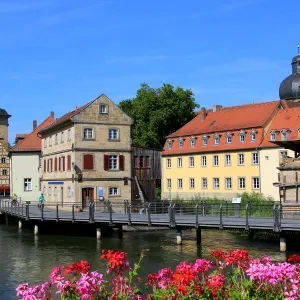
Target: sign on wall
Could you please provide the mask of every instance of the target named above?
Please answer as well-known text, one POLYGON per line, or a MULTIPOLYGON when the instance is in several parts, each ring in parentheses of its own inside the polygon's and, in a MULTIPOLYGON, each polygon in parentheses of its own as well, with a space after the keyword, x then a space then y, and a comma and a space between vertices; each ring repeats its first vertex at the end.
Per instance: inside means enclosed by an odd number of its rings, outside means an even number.
POLYGON ((99 200, 104 200, 104 192, 103 187, 98 187, 98 194, 99 200))

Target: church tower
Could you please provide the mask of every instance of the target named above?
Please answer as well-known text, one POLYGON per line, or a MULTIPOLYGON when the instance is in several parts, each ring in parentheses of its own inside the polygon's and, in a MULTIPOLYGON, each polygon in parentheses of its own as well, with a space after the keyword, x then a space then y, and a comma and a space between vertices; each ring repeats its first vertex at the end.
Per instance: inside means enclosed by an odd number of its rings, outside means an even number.
POLYGON ((7 148, 8 144, 8 128, 9 124, 8 123, 8 119, 12 116, 8 114, 6 110, 0 108, 0 141, 3 141, 3 143, 7 148))

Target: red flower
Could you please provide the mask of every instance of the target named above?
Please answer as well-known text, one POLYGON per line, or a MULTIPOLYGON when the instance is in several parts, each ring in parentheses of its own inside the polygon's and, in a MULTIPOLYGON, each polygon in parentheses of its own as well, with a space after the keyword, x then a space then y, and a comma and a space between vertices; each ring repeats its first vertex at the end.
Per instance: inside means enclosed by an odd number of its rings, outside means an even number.
POLYGON ((182 295, 187 295, 188 291, 187 292, 187 287, 184 285, 179 285, 176 290, 176 292, 182 295))
POLYGON ((108 268, 107 272, 109 273, 113 272, 119 275, 123 273, 125 271, 123 270, 129 269, 129 264, 127 260, 127 255, 125 252, 118 250, 120 251, 108 250, 106 254, 104 249, 103 251, 102 249, 102 255, 101 253, 100 259, 106 259, 107 261, 108 268))
POLYGON ((300 263, 300 255, 298 254, 294 254, 292 255, 288 258, 288 262, 291 263, 300 263))
POLYGON ((158 281, 158 276, 154 273, 152 273, 147 276, 146 284, 149 285, 154 286, 152 285, 157 285, 158 281))
POLYGON ((224 259, 226 255, 226 253, 222 250, 215 250, 211 252, 210 255, 216 259, 222 259, 220 258, 224 259))
POLYGON ((66 265, 65 268, 65 274, 73 274, 75 276, 79 274, 80 273, 88 273, 91 267, 88 263, 88 262, 83 260, 79 262, 75 262, 70 266, 66 265))

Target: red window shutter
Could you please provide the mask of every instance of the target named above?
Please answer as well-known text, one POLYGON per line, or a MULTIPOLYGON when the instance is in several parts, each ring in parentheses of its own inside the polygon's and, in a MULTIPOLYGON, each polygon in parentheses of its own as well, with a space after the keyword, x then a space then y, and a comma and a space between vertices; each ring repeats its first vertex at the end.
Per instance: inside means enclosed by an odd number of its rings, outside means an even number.
POLYGON ((119 169, 120 171, 124 171, 125 160, 124 155, 119 155, 119 169))
POLYGON ((106 172, 109 168, 109 156, 108 155, 104 155, 104 169, 106 172))
POLYGON ((59 171, 61 171, 61 157, 59 157, 59 171))
POLYGON ((86 170, 93 170, 94 168, 94 156, 91 154, 85 154, 83 157, 83 163, 84 161, 83 168, 86 170))
POLYGON ((54 161, 54 171, 57 171, 57 156, 54 161))
POLYGON ((50 172, 50 160, 48 158, 47 163, 47 172, 50 172))
POLYGON ((53 171, 53 160, 51 157, 50 162, 50 169, 52 173, 53 171))
POLYGON ((67 168, 69 172, 71 169, 71 157, 69 154, 67 157, 67 168))
POLYGON ((63 156, 62 159, 62 171, 65 171, 65 156, 63 156))
POLYGON ((46 169, 46 159, 44 159, 44 172, 45 174, 47 170, 46 169))

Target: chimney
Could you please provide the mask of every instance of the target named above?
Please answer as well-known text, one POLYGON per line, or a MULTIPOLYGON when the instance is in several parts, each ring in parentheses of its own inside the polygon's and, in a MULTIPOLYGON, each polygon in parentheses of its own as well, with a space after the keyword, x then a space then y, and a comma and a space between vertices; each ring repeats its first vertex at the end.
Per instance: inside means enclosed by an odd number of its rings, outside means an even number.
POLYGON ((35 130, 37 126, 37 120, 33 120, 33 130, 35 130))
POLYGON ((222 106, 223 105, 213 105, 213 112, 216 112, 221 110, 222 106))
POLYGON ((205 107, 204 108, 203 106, 199 112, 201 122, 205 120, 203 119, 205 119, 207 115, 207 111, 205 107))
POLYGON ((54 111, 52 111, 51 110, 50 115, 54 120, 54 111))

